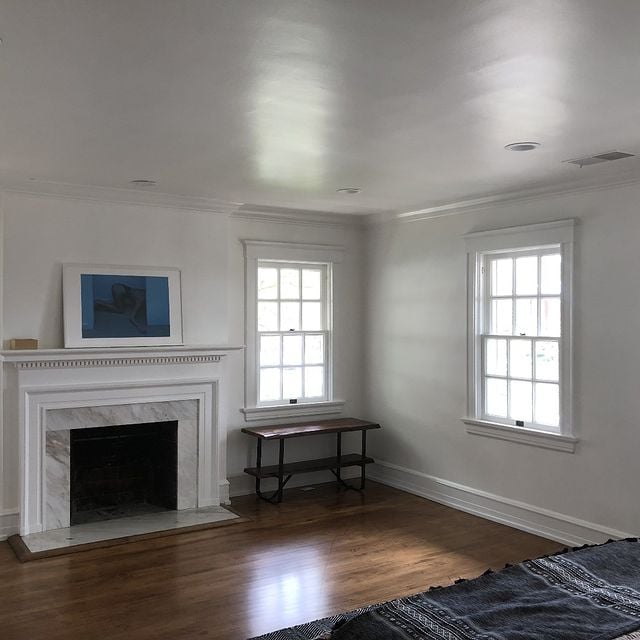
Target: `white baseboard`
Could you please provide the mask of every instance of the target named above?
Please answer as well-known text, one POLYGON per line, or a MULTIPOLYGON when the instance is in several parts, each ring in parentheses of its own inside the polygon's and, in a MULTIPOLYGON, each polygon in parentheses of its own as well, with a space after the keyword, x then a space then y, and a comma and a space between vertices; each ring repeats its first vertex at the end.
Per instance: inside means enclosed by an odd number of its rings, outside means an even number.
MULTIPOLYGON (((335 477, 329 472, 324 471, 294 475, 286 485, 286 489, 330 482, 335 481, 335 477)), ((232 497, 255 494, 255 478, 246 474, 238 476, 229 477, 230 486, 229 495, 232 497)), ((341 477, 346 480, 352 478, 359 477, 360 473, 359 469, 354 468, 350 469, 343 469, 341 477)), ((268 493, 277 487, 277 481, 274 479, 267 479, 262 482, 262 490, 268 493)))
POLYGON ((414 494, 468 513, 572 546, 601 543, 611 538, 625 538, 634 535, 549 510, 482 491, 383 461, 377 460, 376 464, 369 466, 368 477, 383 484, 414 494))
POLYGON ((220 504, 224 505, 228 505, 230 502, 230 498, 229 494, 230 488, 230 484, 228 480, 223 481, 219 482, 219 496, 220 504))
MULTIPOLYGON (((637 535, 609 528, 593 523, 455 483, 383 461, 379 460, 375 464, 368 466, 367 478, 459 510, 569 545, 596 544, 611 538, 625 538, 637 535)), ((224 487, 220 485, 222 502, 227 490, 231 497, 253 494, 255 490, 255 482, 253 477, 244 474, 229 478, 229 483, 224 487)), ((0 511, 0 541, 19 532, 19 513, 12 511, 0 511)), ((295 475, 286 486, 291 488, 328 482, 334 479, 328 472, 295 475)), ((357 477, 360 471, 356 469, 347 469, 342 474, 345 479, 357 477)), ((263 481, 263 489, 268 491, 275 487, 275 481, 263 481)))
POLYGON ((11 511, 0 511, 0 540, 4 540, 10 536, 19 532, 19 513, 11 511))

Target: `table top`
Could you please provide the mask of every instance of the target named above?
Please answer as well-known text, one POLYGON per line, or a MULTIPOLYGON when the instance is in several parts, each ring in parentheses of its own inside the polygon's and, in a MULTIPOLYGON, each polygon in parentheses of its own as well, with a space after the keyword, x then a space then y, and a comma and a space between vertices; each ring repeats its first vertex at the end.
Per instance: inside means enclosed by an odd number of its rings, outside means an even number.
POLYGON ((380 424, 354 418, 341 418, 332 420, 311 421, 293 424, 279 425, 269 425, 260 427, 242 428, 242 432, 261 439, 284 439, 288 438, 322 434, 365 430, 381 428, 380 424))

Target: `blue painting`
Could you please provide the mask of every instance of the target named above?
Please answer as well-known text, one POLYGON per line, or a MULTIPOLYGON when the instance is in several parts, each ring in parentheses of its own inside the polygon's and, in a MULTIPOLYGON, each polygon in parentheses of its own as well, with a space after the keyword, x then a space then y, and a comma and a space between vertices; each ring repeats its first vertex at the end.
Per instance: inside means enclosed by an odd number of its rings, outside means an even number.
POLYGON ((169 278, 165 276, 139 276, 88 274, 82 273, 81 281, 82 338, 125 338, 148 337, 170 337, 169 278))

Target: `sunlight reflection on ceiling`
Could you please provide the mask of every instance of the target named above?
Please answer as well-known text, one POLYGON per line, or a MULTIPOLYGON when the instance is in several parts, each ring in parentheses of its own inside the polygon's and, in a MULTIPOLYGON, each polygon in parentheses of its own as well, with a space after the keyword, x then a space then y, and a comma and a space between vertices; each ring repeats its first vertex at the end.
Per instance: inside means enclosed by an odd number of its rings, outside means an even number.
POLYGON ((475 28, 476 42, 492 61, 476 71, 474 76, 481 93, 476 105, 481 112, 487 139, 507 143, 521 137, 542 136, 547 139, 558 131, 566 122, 568 113, 565 94, 570 83, 568 65, 574 44, 568 7, 546 3, 543 10, 531 5, 518 4, 505 5, 499 14, 491 12, 475 28), (550 19, 550 13, 555 13, 555 19, 550 19), (560 60, 566 60, 568 64, 559 64, 560 60))
POLYGON ((322 26, 306 23, 272 19, 265 22, 256 45, 259 54, 253 57, 257 62, 250 117, 255 153, 256 173, 259 180, 268 185, 293 187, 300 190, 316 189, 322 184, 326 173, 329 120, 333 111, 334 92, 330 65, 322 63, 328 53, 328 38, 322 26))

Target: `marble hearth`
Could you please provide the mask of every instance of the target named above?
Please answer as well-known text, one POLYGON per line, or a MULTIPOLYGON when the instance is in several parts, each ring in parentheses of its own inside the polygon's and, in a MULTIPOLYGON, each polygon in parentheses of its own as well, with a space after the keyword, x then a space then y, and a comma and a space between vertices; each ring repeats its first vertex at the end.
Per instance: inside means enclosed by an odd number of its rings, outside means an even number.
MULTIPOLYGON (((7 400, 9 412, 15 414, 20 430, 20 465, 21 471, 20 534, 26 542, 30 539, 40 545, 52 544, 46 540, 74 538, 69 532, 82 526, 95 541, 97 523, 70 526, 70 435, 72 430, 121 425, 167 422, 177 422, 177 509, 153 521, 153 517, 139 517, 143 532, 183 526, 194 520, 201 522, 209 515, 215 519, 230 517, 222 512, 220 505, 228 502, 228 483, 226 477, 226 444, 225 411, 220 402, 220 390, 224 376, 223 357, 234 348, 203 348, 170 347, 158 349, 82 349, 3 353, 7 378, 7 400), (50 538, 42 539, 43 532, 51 532, 50 538)), ((130 536, 136 518, 126 518, 108 526, 107 538, 124 527, 130 536)))

